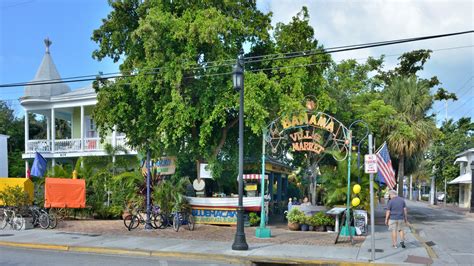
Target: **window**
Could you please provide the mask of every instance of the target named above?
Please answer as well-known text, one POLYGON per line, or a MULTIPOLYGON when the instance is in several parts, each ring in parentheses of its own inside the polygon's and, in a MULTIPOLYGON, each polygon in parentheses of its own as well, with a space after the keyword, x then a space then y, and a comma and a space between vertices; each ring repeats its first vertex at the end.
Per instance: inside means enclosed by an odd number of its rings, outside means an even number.
POLYGON ((95 123, 94 123, 93 119, 89 116, 85 116, 85 137, 88 138, 95 138, 98 136, 95 123))

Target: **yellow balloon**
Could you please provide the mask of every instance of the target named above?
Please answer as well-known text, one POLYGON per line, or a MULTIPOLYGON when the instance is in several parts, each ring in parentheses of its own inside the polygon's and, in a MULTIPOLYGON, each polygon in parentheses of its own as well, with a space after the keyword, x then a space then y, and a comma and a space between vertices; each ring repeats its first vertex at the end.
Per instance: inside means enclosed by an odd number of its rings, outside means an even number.
POLYGON ((357 196, 356 198, 353 198, 352 200, 352 204, 355 208, 356 207, 360 204, 360 200, 357 196))
POLYGON ((357 184, 353 186, 353 192, 356 194, 360 193, 361 189, 361 186, 358 184, 357 184))

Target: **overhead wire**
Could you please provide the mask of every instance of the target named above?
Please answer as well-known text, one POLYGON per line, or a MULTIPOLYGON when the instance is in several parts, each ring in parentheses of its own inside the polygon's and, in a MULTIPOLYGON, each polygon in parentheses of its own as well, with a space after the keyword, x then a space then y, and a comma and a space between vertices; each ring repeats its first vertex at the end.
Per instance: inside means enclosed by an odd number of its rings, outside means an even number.
MULTIPOLYGON (((322 51, 318 50, 312 53, 306 53, 306 51, 302 51, 290 52, 294 55, 278 58, 264 58, 270 55, 263 55, 243 58, 246 63, 253 63, 271 60, 288 59, 298 57, 303 57, 320 54, 327 54, 347 51, 364 49, 395 44, 418 41, 452 36, 470 33, 474 32, 472 31, 467 31, 452 33, 419 37, 388 41, 377 42, 365 44, 360 44, 343 46, 328 48, 322 51), (257 58, 257 60, 248 60, 257 58)), ((108 79, 122 77, 136 76, 137 74, 122 75, 124 74, 116 75, 110 75, 102 74, 101 76, 97 75, 90 75, 80 76, 76 79, 71 78, 66 78, 59 80, 53 80, 49 81, 47 80, 41 81, 0 84, 0 88, 5 87, 29 86, 62 83, 90 81, 101 79, 108 79), (85 77, 91 77, 93 76, 96 78, 82 78, 85 77)), ((215 62, 227 62, 236 61, 234 59, 205 62, 202 64, 211 64, 215 62)), ((211 66, 206 67, 205 65, 193 68, 191 70, 203 69, 210 68, 211 66)), ((216 65, 212 67, 229 66, 233 64, 226 64, 224 65, 216 65)), ((209 75, 215 76, 222 75, 217 73, 215 74, 206 74, 209 75)), ((205 75, 195 75, 201 77, 207 76, 205 75)), ((226 76, 229 73, 221 73, 226 76)), ((275 55, 286 55, 284 54, 272 54, 275 55)), ((163 69, 162 68, 155 68, 155 70, 163 69)), ((147 74, 157 74, 155 73, 144 73, 147 74)))

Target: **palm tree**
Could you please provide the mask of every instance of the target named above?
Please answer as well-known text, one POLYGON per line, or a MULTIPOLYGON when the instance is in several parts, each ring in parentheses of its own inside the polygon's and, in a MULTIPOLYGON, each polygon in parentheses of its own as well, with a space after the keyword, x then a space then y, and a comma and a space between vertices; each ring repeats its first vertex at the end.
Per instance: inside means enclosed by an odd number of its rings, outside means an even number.
POLYGON ((387 137, 389 148, 395 154, 398 159, 398 194, 403 197, 403 181, 405 166, 404 167, 405 160, 427 149, 431 141, 437 133, 437 129, 434 121, 430 118, 426 116, 426 112, 431 108, 433 101, 433 97, 427 84, 423 82, 419 82, 415 76, 412 76, 407 78, 403 77, 397 78, 383 91, 385 102, 393 106, 398 112, 388 121, 383 129, 384 133, 387 137))

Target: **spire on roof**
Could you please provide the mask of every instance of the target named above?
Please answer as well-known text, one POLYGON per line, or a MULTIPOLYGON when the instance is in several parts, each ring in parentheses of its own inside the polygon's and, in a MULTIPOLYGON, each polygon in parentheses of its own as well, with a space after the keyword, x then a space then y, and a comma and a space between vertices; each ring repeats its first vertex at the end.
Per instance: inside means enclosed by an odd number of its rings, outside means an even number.
POLYGON ((51 52, 49 50, 50 45, 51 47, 52 42, 49 38, 48 36, 45 40, 44 38, 44 42, 46 46, 46 53, 47 53, 51 52))
MULTIPOLYGON (((51 80, 56 81, 61 80, 59 73, 54 63, 50 53, 49 48, 53 42, 47 37, 44 41, 46 47, 46 51, 42 61, 32 82, 39 81, 49 81, 51 80)), ((25 91, 24 96, 26 97, 30 96, 33 97, 48 97, 63 94, 71 91, 70 87, 65 83, 50 83, 52 84, 30 85, 25 87, 25 91)))

